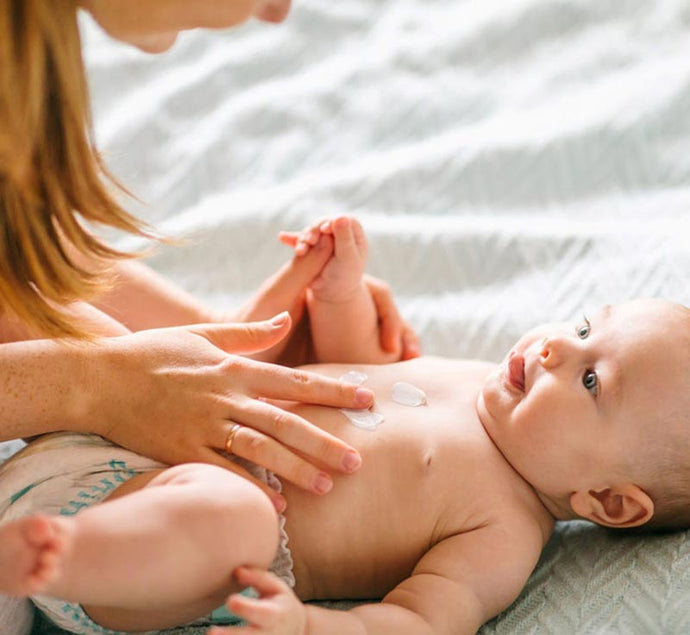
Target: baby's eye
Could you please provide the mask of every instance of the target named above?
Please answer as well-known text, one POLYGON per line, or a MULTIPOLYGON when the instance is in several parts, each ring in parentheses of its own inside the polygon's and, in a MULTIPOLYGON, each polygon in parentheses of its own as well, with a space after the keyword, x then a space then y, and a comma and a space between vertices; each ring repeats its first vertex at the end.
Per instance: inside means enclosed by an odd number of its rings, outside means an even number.
POLYGON ((595 371, 590 370, 586 370, 583 375, 582 382, 585 388, 595 396, 597 395, 598 391, 598 377, 595 371))
POLYGON ((584 320, 585 324, 577 327, 576 330, 577 336, 581 339, 585 339, 589 336, 591 329, 591 325, 589 321, 585 315, 584 320))

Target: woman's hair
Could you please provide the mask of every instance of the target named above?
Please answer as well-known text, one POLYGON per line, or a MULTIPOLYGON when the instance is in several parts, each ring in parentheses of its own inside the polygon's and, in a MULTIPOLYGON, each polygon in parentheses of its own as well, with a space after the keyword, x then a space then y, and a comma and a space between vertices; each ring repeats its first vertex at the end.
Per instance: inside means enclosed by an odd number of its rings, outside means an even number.
POLYGON ((125 211, 109 191, 106 183, 125 191, 108 172, 94 145, 87 84, 82 55, 75 0, 0 0, 0 313, 7 313, 43 336, 89 337, 61 308, 72 301, 90 298, 107 285, 107 264, 133 255, 114 249, 90 232, 84 221, 150 238, 154 235, 149 227, 125 211))

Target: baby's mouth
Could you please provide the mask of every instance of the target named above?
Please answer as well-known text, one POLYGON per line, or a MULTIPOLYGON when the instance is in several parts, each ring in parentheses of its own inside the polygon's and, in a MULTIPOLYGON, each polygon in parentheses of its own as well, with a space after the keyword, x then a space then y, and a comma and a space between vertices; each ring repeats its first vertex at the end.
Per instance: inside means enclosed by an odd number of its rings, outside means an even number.
POLYGON ((525 363, 524 356, 513 351, 509 355, 507 367, 507 378, 510 385, 522 392, 525 390, 525 363))

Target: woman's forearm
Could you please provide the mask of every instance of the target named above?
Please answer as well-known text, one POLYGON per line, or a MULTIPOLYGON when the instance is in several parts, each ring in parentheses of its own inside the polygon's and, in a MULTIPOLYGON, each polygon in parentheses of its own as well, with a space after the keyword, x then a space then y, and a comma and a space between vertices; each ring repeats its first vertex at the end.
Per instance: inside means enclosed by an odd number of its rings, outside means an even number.
POLYGON ((60 430, 68 430, 97 432, 95 419, 89 424, 89 417, 85 416, 89 380, 85 355, 87 350, 85 346, 60 344, 52 340, 33 340, 0 344, 0 411, 2 415, 0 422, 0 441, 7 440, 60 430))
MULTIPOLYGON (((67 343, 39 338, 18 321, 3 313, 0 317, 0 413, 0 441, 60 430, 98 432, 98 421, 87 415, 89 389, 95 379, 93 372, 86 370, 87 359, 93 359, 102 348, 98 343, 67 343)), ((86 302, 76 302, 66 308, 89 332, 98 337, 116 337, 130 332, 124 326, 86 302)))
POLYGON ((142 263, 133 261, 117 263, 114 283, 111 289, 96 300, 93 304, 132 331, 171 326, 177 326, 210 322, 213 318, 212 313, 200 302, 188 293, 142 263))

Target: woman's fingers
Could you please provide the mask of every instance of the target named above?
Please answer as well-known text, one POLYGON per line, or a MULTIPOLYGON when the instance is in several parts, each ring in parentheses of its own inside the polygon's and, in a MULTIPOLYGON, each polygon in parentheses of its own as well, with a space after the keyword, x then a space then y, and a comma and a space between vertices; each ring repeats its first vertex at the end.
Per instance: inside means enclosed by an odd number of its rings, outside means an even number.
POLYGON ((392 293, 388 285, 373 277, 365 275, 364 280, 369 290, 377 312, 379 322, 380 334, 380 342, 382 347, 385 351, 393 353, 402 351, 402 344, 403 322, 393 299, 392 293))
POLYGON ((318 494, 328 493, 332 487, 332 480, 329 474, 318 469, 291 451, 273 438, 251 427, 242 425, 236 430, 232 445, 232 454, 247 460, 258 463, 283 478, 302 488, 318 494))
POLYGON ((294 248, 299 240, 300 232, 295 232, 281 231, 278 235, 279 241, 287 246, 294 248))
POLYGON ((296 415, 271 404, 257 400, 242 404, 234 403, 229 406, 229 418, 235 421, 242 422, 243 428, 237 431, 232 443, 232 452, 246 459, 257 462, 260 457, 261 464, 298 485, 323 493, 315 483, 321 473, 310 464, 293 453, 289 448, 295 448, 308 457, 314 457, 327 468, 348 473, 355 471, 361 464, 361 459, 358 453, 349 445, 296 415))
POLYGON ((371 294, 378 315, 380 332, 380 344, 385 351, 393 353, 397 352, 402 360, 411 359, 420 356, 419 339, 410 325, 402 319, 395 303, 389 286, 380 280, 365 274, 364 280, 371 294))
POLYGON ((421 354, 421 348, 418 336, 409 324, 405 323, 402 339, 403 347, 402 356, 402 360, 407 360, 419 357, 421 354))
POLYGON ((372 405, 374 398, 373 392, 366 388, 303 370, 278 366, 237 357, 228 366, 228 374, 234 378, 244 376, 244 383, 249 392, 253 393, 251 396, 285 400, 343 408, 366 408, 372 405))
POLYGON ((187 327, 189 331, 206 339, 214 345, 227 353, 240 354, 252 353, 264 350, 278 343, 289 333, 291 322, 291 316, 286 310, 270 319, 257 322, 217 324, 204 324, 187 327))
MULTIPOLYGON (((276 298, 293 298, 297 293, 302 294, 309 285, 320 273, 326 263, 332 255, 333 247, 332 237, 322 236, 306 257, 293 258, 278 271, 271 279, 271 289, 276 298)), ((283 306, 288 306, 286 301, 283 306)))

